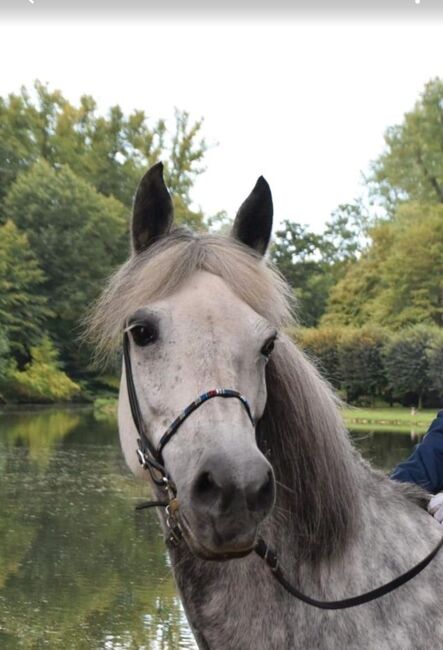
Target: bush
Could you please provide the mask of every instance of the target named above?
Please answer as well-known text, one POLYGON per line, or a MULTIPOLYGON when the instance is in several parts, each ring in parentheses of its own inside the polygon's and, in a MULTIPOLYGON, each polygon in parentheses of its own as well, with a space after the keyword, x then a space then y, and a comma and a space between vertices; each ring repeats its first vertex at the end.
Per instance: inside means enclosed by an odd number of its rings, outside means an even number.
POLYGON ((379 328, 366 327, 361 329, 349 329, 343 330, 338 350, 338 356, 340 372, 342 379, 342 387, 346 392, 346 401, 351 402, 363 396, 368 398, 372 404, 375 397, 382 396, 386 389, 387 385, 386 375, 383 363, 383 347, 387 339, 387 334, 379 328))
POLYGON ((402 400, 409 394, 414 398, 419 408, 422 408, 424 395, 433 389, 430 371, 429 355, 439 330, 431 326, 419 325, 400 331, 392 336, 385 346, 383 355, 386 374, 389 383, 395 396, 402 400))
POLYGON ((341 387, 341 374, 338 353, 340 342, 343 332, 341 328, 323 327, 318 329, 314 328, 298 329, 293 329, 289 333, 298 345, 304 350, 317 362, 316 364, 320 371, 331 383, 337 389, 341 387))
POLYGON ((26 365, 24 371, 20 371, 14 366, 10 366, 7 372, 5 388, 9 396, 15 400, 27 402, 46 402, 69 401, 79 393, 80 387, 69 378, 59 367, 57 353, 52 343, 48 338, 44 338, 39 345, 31 348, 32 361, 26 365))
MULTIPOLYGON (((9 346, 7 338, 5 334, 0 327, 0 388, 2 383, 4 383, 6 376, 8 365, 9 346)), ((0 402, 2 397, 0 391, 0 402)))

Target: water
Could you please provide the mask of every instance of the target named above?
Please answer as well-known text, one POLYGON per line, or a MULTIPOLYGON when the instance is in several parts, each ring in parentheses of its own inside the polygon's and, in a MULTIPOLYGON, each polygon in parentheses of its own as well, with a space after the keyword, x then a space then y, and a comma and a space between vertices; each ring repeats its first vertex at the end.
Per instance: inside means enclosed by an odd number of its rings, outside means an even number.
MULTIPOLYGON (((135 513, 133 505, 147 497, 144 487, 133 479, 124 465, 117 440, 115 422, 97 419, 90 409, 55 409, 31 412, 0 414, 0 649, 5 650, 27 649, 100 650, 172 650, 197 648, 187 625, 171 576, 162 537, 155 513, 146 511, 135 513)), ((359 433, 354 436, 364 455, 380 468, 388 470, 408 454, 414 443, 409 435, 382 433, 371 435, 359 433)))

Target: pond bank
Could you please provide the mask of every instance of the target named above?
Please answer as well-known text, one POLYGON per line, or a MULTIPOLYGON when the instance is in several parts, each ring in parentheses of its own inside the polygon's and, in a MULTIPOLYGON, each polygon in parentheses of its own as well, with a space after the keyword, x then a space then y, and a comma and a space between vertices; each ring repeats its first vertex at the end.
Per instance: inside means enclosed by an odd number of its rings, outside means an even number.
POLYGON ((420 434, 425 433, 433 419, 436 417, 437 409, 430 409, 418 411, 413 414, 409 408, 398 407, 374 408, 360 408, 348 406, 343 409, 343 414, 346 425, 354 430, 360 429, 377 431, 408 432, 414 431, 420 434))

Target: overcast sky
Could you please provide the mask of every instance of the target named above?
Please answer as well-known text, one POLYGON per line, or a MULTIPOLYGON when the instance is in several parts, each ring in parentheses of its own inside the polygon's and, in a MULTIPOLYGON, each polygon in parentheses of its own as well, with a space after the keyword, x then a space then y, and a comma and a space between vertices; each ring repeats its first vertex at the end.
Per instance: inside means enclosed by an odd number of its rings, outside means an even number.
POLYGON ((93 94, 103 111, 118 102, 125 110, 144 109, 152 118, 165 117, 172 120, 174 107, 188 110, 194 118, 204 117, 204 134, 211 147, 206 157, 207 170, 198 180, 192 198, 208 215, 225 208, 232 216, 261 173, 271 183, 277 222, 285 218, 309 224, 318 231, 339 203, 350 202, 361 193, 361 172, 367 172, 370 162, 383 150, 383 134, 387 126, 400 122, 405 111, 412 108, 427 79, 443 75, 443 14, 429 22, 355 17, 351 20, 327 18, 320 13, 306 17, 291 15, 250 21, 233 16, 179 19, 142 16, 135 23, 133 15, 104 20, 68 19, 30 21, 8 15, 0 25, 1 96, 39 79, 49 82, 51 88, 59 88, 73 102, 83 93, 93 94))

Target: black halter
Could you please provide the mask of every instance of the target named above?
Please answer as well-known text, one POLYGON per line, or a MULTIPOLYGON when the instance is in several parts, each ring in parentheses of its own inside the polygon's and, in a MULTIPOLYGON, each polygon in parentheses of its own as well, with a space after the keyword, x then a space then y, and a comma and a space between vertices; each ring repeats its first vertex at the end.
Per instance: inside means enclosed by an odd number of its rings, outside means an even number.
MULTIPOLYGON (((146 432, 135 388, 131 365, 128 333, 124 332, 123 351, 128 396, 133 420, 139 435, 138 442, 137 456, 142 467, 148 470, 154 483, 165 491, 168 499, 164 501, 150 501, 137 506, 137 509, 156 507, 166 507, 166 522, 170 532, 168 541, 175 545, 179 544, 183 536, 177 517, 179 506, 176 487, 165 467, 162 453, 165 446, 177 432, 182 423, 207 400, 217 397, 238 399, 242 403, 253 426, 255 425, 247 399, 240 392, 230 389, 215 389, 201 395, 184 409, 182 413, 175 419, 162 436, 157 447, 152 444, 146 432)), ((258 556, 262 558, 270 568, 275 579, 293 596, 305 603, 321 609, 333 610, 350 608, 367 603, 391 592, 408 582, 422 571, 433 559, 443 545, 443 538, 425 558, 405 573, 382 586, 360 595, 336 601, 320 601, 305 595, 287 581, 280 567, 276 553, 266 543, 262 538, 258 538, 254 549, 258 556)))

